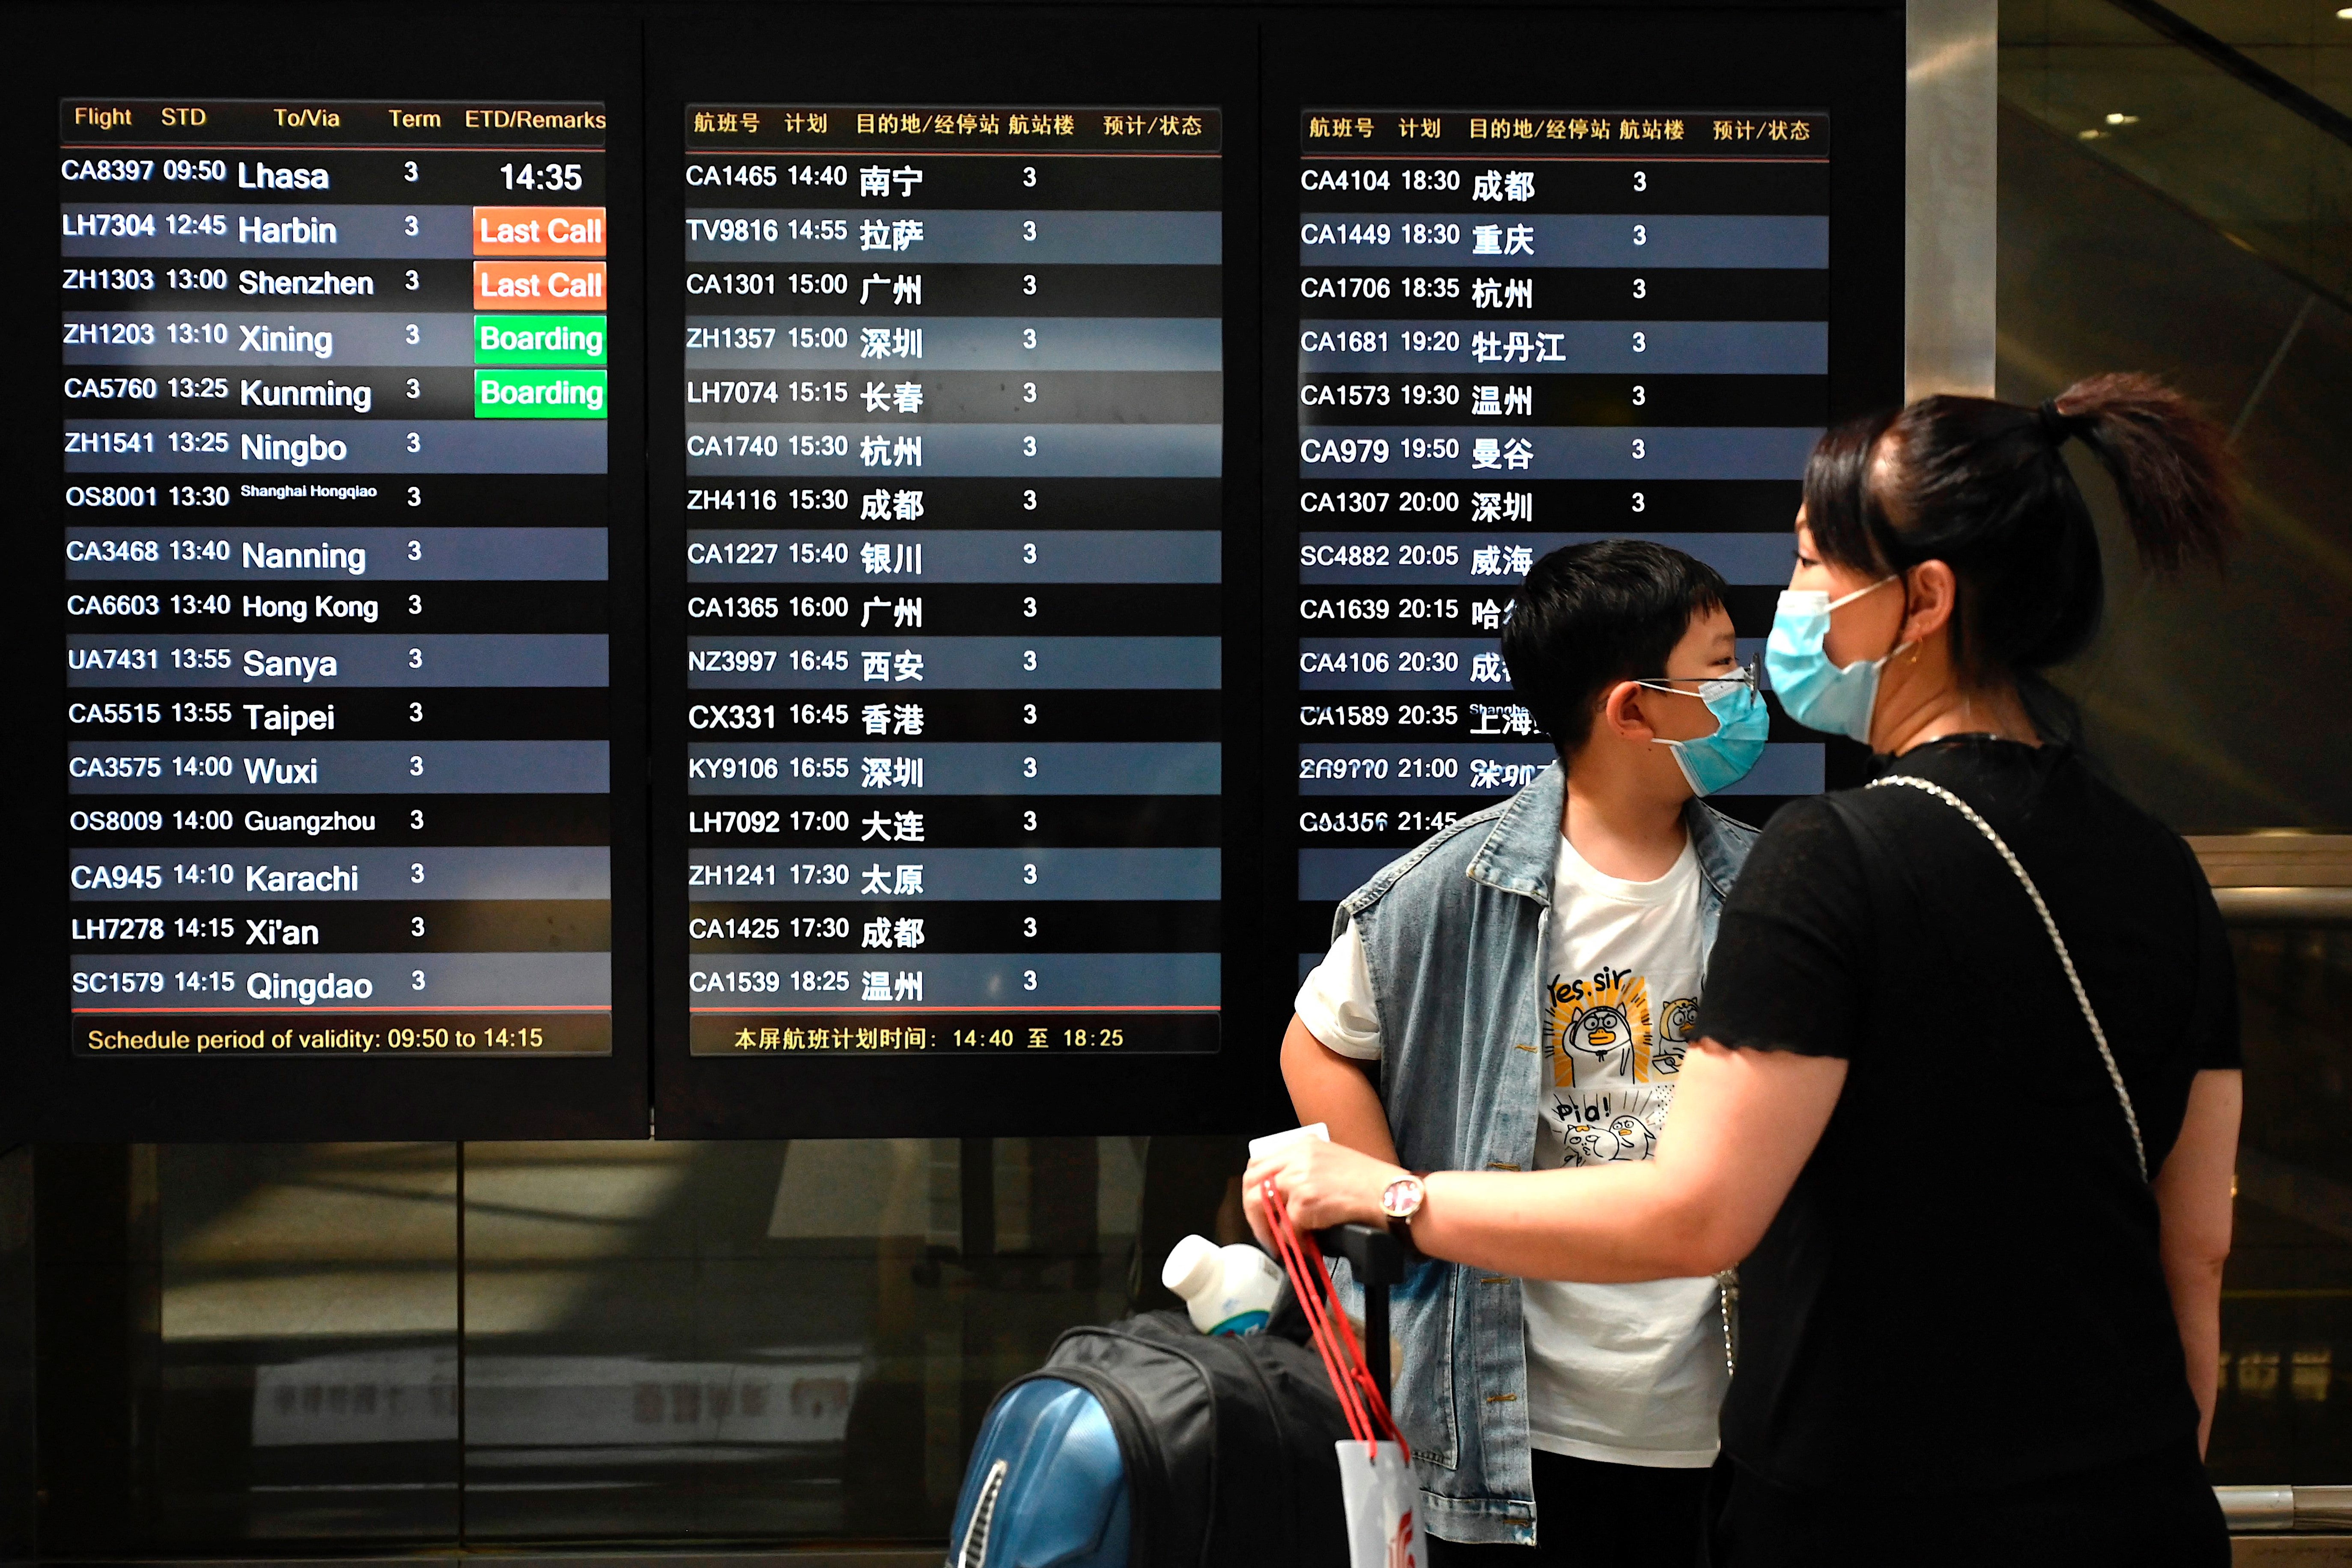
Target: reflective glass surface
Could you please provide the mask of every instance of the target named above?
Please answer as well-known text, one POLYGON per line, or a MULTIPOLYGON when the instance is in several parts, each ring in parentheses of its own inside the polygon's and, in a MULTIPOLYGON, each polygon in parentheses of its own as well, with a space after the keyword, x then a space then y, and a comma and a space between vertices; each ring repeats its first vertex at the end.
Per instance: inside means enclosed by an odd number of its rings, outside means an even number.
POLYGON ((19 1561, 32 1556, 36 1541, 35 1503, 36 1476, 34 1386, 33 1158, 29 1146, 0 1152, 0 1561, 19 1561))
POLYGON ((134 1149, 134 1165, 152 1166, 158 1265, 152 1334, 152 1440, 142 1457, 155 1476, 151 1507, 140 1522, 159 1545, 195 1547, 215 1542, 387 1543, 449 1539, 458 1523, 457 1150, 453 1144, 168 1145, 134 1149))
MULTIPOLYGON (((2253 250, 2342 300, 2352 288, 2352 146, 2220 66, 2164 37, 2104 0, 2012 0, 2002 7, 2001 95, 2044 125, 2185 206, 2253 250)), ((2245 56, 2321 99, 2342 89, 2352 51, 2312 26, 2266 28, 2271 38, 2312 35, 2311 45, 2257 45, 2245 56)), ((2352 26, 2329 19, 2338 33, 2352 34, 2352 26)), ((2235 14, 2206 19, 2235 24, 2235 14)))
POLYGON ((2246 1114, 2238 1166, 2235 1247, 2224 1279, 2221 1383, 2210 1463, 2217 1484, 2338 1484, 2352 1478, 2352 930, 2307 928, 2242 929, 2233 935, 2244 1014, 2246 1114))
POLYGON ((2194 396, 2236 434, 2246 531, 2226 572, 2154 581, 2137 571, 2109 480, 2080 443, 2067 451, 2100 528, 2107 571, 2106 626, 2088 654, 2055 673, 2081 707, 2090 752, 2128 795, 2183 833, 2230 833, 2284 827, 2352 829, 2352 774, 2330 743, 2341 723, 2299 696, 2312 689, 2277 672, 2337 668, 2352 658, 2352 623, 2340 611, 2352 591, 2352 513, 2343 504, 2352 470, 2342 432, 2352 426, 2352 312, 2015 104, 2005 78, 2000 128, 1998 395, 2031 405, 2091 374, 2124 368, 2154 372, 2194 396))
MULTIPOLYGON (((1040 1363, 1063 1329, 1171 1302, 1156 1285, 1159 1258, 1186 1230, 1238 1239, 1241 1145, 1229 1139, 1079 1138, 748 1142, 47 1146, 0 1159, 0 1285, 23 1276, 42 1305, 37 1348, 30 1311, 1 1312, 0 1411, 20 1408, 38 1370, 45 1555, 670 1542, 934 1545, 944 1539, 971 1438, 998 1387, 1040 1363)), ((0 1423, 0 1485, 25 1469, 0 1509, 0 1529, 30 1537, 32 1452, 0 1423)))

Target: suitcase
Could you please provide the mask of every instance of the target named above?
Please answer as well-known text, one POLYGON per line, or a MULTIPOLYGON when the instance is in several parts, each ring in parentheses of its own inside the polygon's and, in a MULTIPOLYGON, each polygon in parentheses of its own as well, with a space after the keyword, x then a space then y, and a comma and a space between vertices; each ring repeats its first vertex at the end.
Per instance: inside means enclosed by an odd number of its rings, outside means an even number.
MULTIPOLYGON (((1350 1435, 1322 1361, 1308 1342, 1305 1314, 1286 1285, 1265 1331, 1243 1336, 1202 1336, 1181 1311, 1154 1312, 1062 1334, 1041 1370, 1012 1382, 992 1405, 975 1445, 950 1531, 946 1568, 1345 1568, 1349 1558, 1335 1445, 1350 1435)), ((1402 1279, 1402 1252, 1385 1229, 1349 1225, 1317 1235, 1325 1256, 1347 1258, 1365 1289, 1365 1356, 1384 1400, 1389 1390, 1389 1287, 1402 1279)))

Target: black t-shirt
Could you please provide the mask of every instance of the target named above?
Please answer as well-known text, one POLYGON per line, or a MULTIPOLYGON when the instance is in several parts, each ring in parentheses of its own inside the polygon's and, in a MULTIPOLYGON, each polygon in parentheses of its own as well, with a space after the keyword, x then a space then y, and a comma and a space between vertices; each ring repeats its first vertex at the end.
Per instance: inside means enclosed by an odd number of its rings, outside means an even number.
MULTIPOLYGON (((1793 802, 1766 828, 1725 909, 1704 992, 1699 1033, 1726 1046, 1844 1058, 1850 1069, 1827 1129, 1759 1247, 1740 1267, 1740 1358, 1721 1418, 1726 1451, 1783 1486, 1931 1492, 1991 1487, 2128 1458, 2193 1435, 2197 1417, 2158 1256, 2157 1205, 2137 1170, 2124 1113, 2042 924, 2000 854, 1950 805, 1913 787, 1889 785, 1793 802)), ((2095 779, 2069 749, 1967 737, 1916 748, 1885 769, 1936 782, 1969 803, 2005 838, 2037 884, 2067 944, 2129 1089, 2153 1173, 2178 1137, 2194 1073, 2239 1064, 2234 967, 2202 870, 2180 838, 2095 779)))

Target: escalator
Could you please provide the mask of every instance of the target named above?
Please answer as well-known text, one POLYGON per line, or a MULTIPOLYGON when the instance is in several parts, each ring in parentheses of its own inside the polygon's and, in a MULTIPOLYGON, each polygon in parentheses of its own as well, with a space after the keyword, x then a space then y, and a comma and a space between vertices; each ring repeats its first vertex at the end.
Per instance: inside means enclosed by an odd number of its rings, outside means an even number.
POLYGON ((2347 1527, 2352 1481, 2352 763, 2330 687, 2352 653, 2352 21, 2325 7, 2203 0, 2003 0, 2000 62, 1999 396, 2031 404, 2099 369, 2150 369, 2198 397, 2232 427, 2243 466, 2248 534, 2225 577, 2149 584, 2118 566, 2129 551, 2105 480, 2074 447, 2111 562, 2106 636, 2063 681, 2081 710, 2085 749, 2127 794, 2193 839, 2223 898, 2240 967, 2248 1084, 2233 1255, 2224 1284, 2222 1374, 2210 1466, 2242 1530, 2347 1527))
POLYGON ((2236 427, 2247 483, 2248 539, 2226 579, 2147 588, 2116 574, 2107 639, 2075 675, 2093 746, 2137 798, 2186 833, 2352 829, 2352 783, 2337 757, 2298 723, 2287 691, 2352 656, 2352 120, 2309 94, 2284 102, 2140 21, 2147 0, 2031 0, 2003 6, 1998 389, 2005 399, 2035 402, 2092 370, 2137 367, 2163 373, 2236 427))

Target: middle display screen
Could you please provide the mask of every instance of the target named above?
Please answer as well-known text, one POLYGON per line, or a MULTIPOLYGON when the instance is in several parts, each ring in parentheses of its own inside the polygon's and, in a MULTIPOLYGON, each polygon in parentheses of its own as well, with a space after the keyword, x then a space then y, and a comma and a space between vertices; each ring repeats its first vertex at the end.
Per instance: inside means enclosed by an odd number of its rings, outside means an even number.
POLYGON ((1223 184, 1221 115, 1209 108, 709 103, 687 108, 685 259, 688 992, 692 1054, 1215 1051, 1222 1002, 1223 184))

